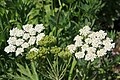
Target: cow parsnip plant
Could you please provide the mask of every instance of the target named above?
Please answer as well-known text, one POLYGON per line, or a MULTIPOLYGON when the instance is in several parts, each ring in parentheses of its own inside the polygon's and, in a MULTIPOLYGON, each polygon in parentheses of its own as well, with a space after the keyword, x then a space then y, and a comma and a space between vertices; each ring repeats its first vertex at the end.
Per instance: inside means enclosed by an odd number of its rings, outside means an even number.
MULTIPOLYGON (((55 58, 58 57, 62 60, 63 59, 67 61, 69 61, 67 64, 67 62, 63 65, 66 65, 65 69, 63 68, 60 70, 60 75, 56 76, 59 72, 58 70, 57 72, 55 71, 54 74, 54 76, 50 76, 48 77, 53 77, 55 79, 60 79, 64 78, 66 72, 68 67, 68 64, 70 64, 70 59, 69 59, 72 55, 67 48, 62 48, 57 46, 57 41, 55 37, 54 36, 46 35, 42 32, 45 28, 44 28, 43 24, 38 24, 34 26, 31 24, 25 24, 27 25, 23 25, 22 29, 14 28, 11 30, 10 31, 10 36, 8 40, 7 39, 8 45, 9 46, 6 46, 4 50, 8 53, 15 53, 15 54, 18 58, 21 54, 24 58, 24 55, 28 61, 29 59, 31 63, 32 62, 36 61, 37 63, 37 65, 41 65, 39 64, 39 60, 44 60, 40 62, 42 62, 42 63, 41 67, 48 67, 50 65, 51 69, 50 69, 48 68, 45 69, 49 69, 50 72, 45 73, 50 75, 53 74, 52 72, 51 74, 51 70, 52 69, 53 71, 52 65, 51 67, 52 62, 54 62, 54 57, 55 58), (53 58, 52 60, 53 60, 51 63, 49 60, 49 58, 53 58)), ((25 74, 27 73, 23 72, 24 70, 24 66, 23 66, 19 64, 17 65, 19 68, 18 72, 19 71, 22 75, 17 74, 19 73, 14 73, 18 75, 17 76, 12 74, 13 73, 8 74, 12 77, 16 79, 28 79, 30 78, 31 80, 37 75, 37 71, 35 76, 34 74, 34 72, 32 77, 29 76, 33 74, 32 73, 30 74, 25 74), (23 76, 26 75, 27 77, 23 76)), ((26 65, 25 67, 28 69, 27 72, 30 72, 28 66, 26 65)), ((35 68, 39 68, 39 66, 35 66, 37 67, 35 68)), ((58 69, 55 66, 55 70, 58 69)), ((56 61, 57 63, 59 62, 57 61, 56 61)), ((64 67, 65 66, 60 66, 63 67, 64 67)), ((39 71, 38 74, 40 73, 41 74, 39 71)), ((43 69, 39 69, 41 70, 43 69)), ((57 65, 58 67, 58 64, 57 65)))

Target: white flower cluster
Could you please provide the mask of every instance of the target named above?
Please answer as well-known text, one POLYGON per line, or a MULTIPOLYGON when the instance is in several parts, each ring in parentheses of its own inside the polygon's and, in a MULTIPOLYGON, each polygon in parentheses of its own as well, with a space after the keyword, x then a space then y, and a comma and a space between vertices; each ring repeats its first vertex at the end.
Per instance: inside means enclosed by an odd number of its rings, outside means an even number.
POLYGON ((113 40, 107 37, 107 33, 106 33, 102 30, 95 32, 91 31, 90 27, 89 26, 85 26, 84 28, 79 30, 80 34, 75 37, 74 39, 75 43, 67 46, 71 53, 75 53, 75 57, 79 59, 83 58, 88 61, 94 61, 95 58, 103 56, 108 53, 106 52, 109 51, 114 47, 115 43, 111 43, 113 42, 113 40))
POLYGON ((25 24, 27 25, 23 25, 22 29, 14 28, 11 30, 10 31, 10 36, 8 40, 7 41, 9 45, 6 47, 5 47, 4 51, 8 53, 13 52, 17 53, 16 54, 17 57, 18 55, 23 53, 25 48, 27 48, 35 44, 38 45, 38 41, 39 41, 46 35, 40 31, 43 31, 45 29, 43 25, 44 24, 38 24, 35 26, 34 26, 31 24, 25 24))

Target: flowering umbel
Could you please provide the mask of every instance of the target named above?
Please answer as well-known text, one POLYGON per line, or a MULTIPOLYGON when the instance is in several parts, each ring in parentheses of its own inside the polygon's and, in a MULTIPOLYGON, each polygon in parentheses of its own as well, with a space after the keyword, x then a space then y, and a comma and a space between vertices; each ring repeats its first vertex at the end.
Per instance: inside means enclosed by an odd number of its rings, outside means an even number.
POLYGON ((74 54, 76 58, 80 59, 83 58, 88 61, 94 61, 95 58, 100 57, 106 55, 109 50, 110 52, 112 48, 114 48, 115 43, 111 43, 114 41, 108 37, 107 38, 107 33, 106 33, 102 30, 95 32, 91 31, 90 27, 88 26, 84 26, 86 27, 82 27, 84 28, 79 30, 80 34, 75 37, 74 39, 75 43, 73 44, 71 44, 67 46, 70 52, 74 54))
POLYGON ((45 34, 41 32, 45 29, 43 25, 44 24, 38 24, 35 26, 34 26, 31 24, 25 24, 27 25, 23 25, 22 28, 23 29, 14 28, 11 30, 10 31, 10 36, 8 40, 7 39, 8 44, 9 45, 5 47, 4 51, 8 53, 15 52, 15 55, 18 56, 18 55, 23 53, 25 49, 34 45, 38 45, 38 41, 40 41, 45 35, 45 34))

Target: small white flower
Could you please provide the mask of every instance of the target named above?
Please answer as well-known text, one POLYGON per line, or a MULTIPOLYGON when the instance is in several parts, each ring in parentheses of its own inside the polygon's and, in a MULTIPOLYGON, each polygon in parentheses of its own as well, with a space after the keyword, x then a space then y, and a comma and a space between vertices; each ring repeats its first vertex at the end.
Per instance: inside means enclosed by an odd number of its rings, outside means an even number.
POLYGON ((8 53, 13 52, 15 52, 16 47, 12 45, 8 45, 10 46, 5 47, 4 51, 8 53))
POLYGON ((42 25, 44 24, 37 24, 35 27, 36 32, 40 33, 40 32, 44 30, 46 28, 42 25))
POLYGON ((16 36, 16 34, 17 34, 19 29, 17 28, 12 28, 14 29, 10 30, 10 36, 16 36))
POLYGON ((76 54, 75 52, 75 57, 79 59, 82 58, 84 58, 85 53, 83 52, 77 52, 76 54))
POLYGON ((31 24, 25 24, 27 25, 23 25, 23 30, 27 32, 29 32, 33 27, 33 25, 31 24))
POLYGON ((24 43, 24 40, 23 39, 19 39, 17 40, 16 41, 16 46, 19 46, 24 43))
POLYGON ((108 53, 105 52, 107 51, 103 49, 101 49, 97 51, 97 55, 98 57, 103 56, 108 53))
POLYGON ((115 43, 110 43, 112 44, 109 43, 107 44, 105 44, 103 48, 108 51, 109 51, 113 48, 115 47, 115 43))
POLYGON ((74 41, 80 41, 84 38, 81 36, 77 35, 74 39, 74 41))
POLYGON ((39 33, 41 34, 38 34, 36 38, 37 38, 36 44, 38 44, 38 40, 39 41, 46 35, 43 33, 39 33))
POLYGON ((83 27, 84 30, 89 31, 92 29, 90 27, 86 25, 86 26, 83 27))
POLYGON ((78 47, 82 46, 83 41, 81 40, 84 38, 78 35, 74 38, 75 44, 75 46, 78 47))
POLYGON ((31 52, 33 51, 37 53, 38 51, 38 49, 34 47, 35 48, 30 49, 30 53, 31 52))
POLYGON ((101 39, 104 39, 106 37, 107 33, 106 33, 102 30, 101 29, 98 33, 98 37, 101 39))
POLYGON ((15 45, 17 38, 15 37, 11 37, 7 40, 8 44, 15 45))
POLYGON ((100 46, 102 44, 101 40, 97 39, 92 39, 92 41, 91 45, 96 48, 100 46))
POLYGON ((90 32, 92 33, 88 35, 89 38, 94 39, 97 37, 96 34, 96 32, 90 32))
POLYGON ((11 31, 10 29, 10 36, 14 36, 14 27, 11 31))
POLYGON ((82 52, 84 52, 88 50, 89 46, 88 44, 86 44, 82 45, 81 49, 82 47, 82 52))
POLYGON ((26 42, 22 44, 21 47, 24 48, 28 48, 29 46, 30 45, 26 42))
POLYGON ((108 43, 112 43, 113 41, 113 40, 107 37, 104 41, 103 39, 103 43, 104 45, 108 43))
POLYGON ((23 53, 24 51, 24 49, 22 48, 17 48, 16 52, 16 56, 18 56, 18 55, 23 53))
POLYGON ((74 53, 75 49, 76 51, 76 46, 73 44, 67 46, 68 50, 72 53, 74 53))
POLYGON ((108 51, 109 51, 113 48, 115 47, 115 43, 111 43, 113 42, 113 40, 107 37, 105 40, 103 40, 104 49, 108 51))
POLYGON ((86 38, 85 41, 86 44, 91 44, 92 43, 92 39, 90 38, 86 38))
POLYGON ((75 44, 76 47, 79 47, 83 45, 83 42, 81 41, 76 41, 75 44))
POLYGON ((92 47, 89 47, 87 50, 88 53, 95 53, 96 52, 96 48, 92 47))
POLYGON ((36 40, 36 38, 37 37, 34 36, 30 37, 30 38, 28 42, 29 45, 34 45, 36 40))
POLYGON ((29 34, 33 36, 36 35, 36 32, 34 28, 32 28, 29 30, 29 34))
POLYGON ((85 60, 89 61, 91 61, 89 60, 94 61, 94 59, 98 56, 96 54, 92 53, 87 53, 85 56, 85 60))
POLYGON ((90 33, 91 33, 90 29, 91 30, 89 26, 84 26, 86 27, 82 27, 84 28, 79 30, 80 34, 81 35, 86 36, 90 33))
POLYGON ((24 39, 26 40, 30 38, 30 34, 29 33, 25 33, 23 36, 23 40, 24 39))
POLYGON ((20 37, 23 36, 24 32, 23 30, 18 29, 16 33, 16 37, 20 37))

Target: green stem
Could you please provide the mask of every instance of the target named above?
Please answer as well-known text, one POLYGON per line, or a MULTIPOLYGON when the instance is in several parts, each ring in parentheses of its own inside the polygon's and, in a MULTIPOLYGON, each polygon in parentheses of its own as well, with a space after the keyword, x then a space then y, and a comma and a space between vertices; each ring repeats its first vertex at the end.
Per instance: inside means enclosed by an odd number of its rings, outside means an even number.
POLYGON ((91 64, 90 60, 87 64, 87 69, 89 69, 91 64))
POLYGON ((62 1, 58 0, 60 6, 61 6, 61 2, 62 1))
POLYGON ((76 66, 77 62, 75 58, 76 57, 74 57, 71 68, 69 74, 68 80, 71 80, 74 67, 76 66))
POLYGON ((57 45, 58 43, 58 33, 59 27, 58 29, 59 25, 59 20, 62 7, 61 2, 59 2, 60 6, 58 12, 56 20, 56 27, 55 34, 56 32, 55 36, 57 37, 57 45))
POLYGON ((42 10, 43 20, 43 24, 45 24, 45 19, 44 8, 44 1, 42 0, 42 5, 43 9, 42 10))
POLYGON ((86 68, 84 68, 84 72, 85 70, 84 75, 82 79, 82 80, 86 80, 88 75, 90 71, 91 62, 89 62, 91 61, 87 62, 87 64, 86 68))

